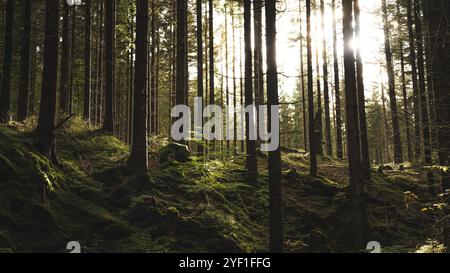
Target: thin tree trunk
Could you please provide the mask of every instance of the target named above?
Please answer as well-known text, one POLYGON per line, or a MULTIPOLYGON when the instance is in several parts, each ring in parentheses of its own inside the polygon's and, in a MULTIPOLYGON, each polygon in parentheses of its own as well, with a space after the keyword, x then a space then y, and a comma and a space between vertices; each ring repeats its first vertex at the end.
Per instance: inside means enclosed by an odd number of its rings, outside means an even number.
MULTIPOLYGON (((208 22, 209 30, 209 93, 210 91, 209 96, 210 96, 209 101, 210 104, 214 104, 216 103, 215 92, 215 77, 214 48, 214 23, 213 25, 214 19, 214 11, 213 0, 209 0, 209 10, 208 8, 209 16, 209 24, 208 22)), ((212 141, 212 148, 214 151, 215 147, 215 141, 212 141)))
POLYGON ((306 5, 307 27, 307 61, 308 83, 308 101, 309 123, 309 128, 310 164, 310 175, 315 176, 317 175, 317 154, 316 139, 312 136, 315 136, 314 106, 313 81, 312 55, 311 27, 311 0, 306 0, 306 5))
MULTIPOLYGON (((262 40, 262 12, 263 0, 254 0, 253 3, 254 14, 253 18, 254 26, 254 55, 254 88, 255 104, 257 107, 263 103, 264 84, 263 65, 262 40)), ((256 115, 256 124, 259 124, 259 115, 257 110, 256 115)))
MULTIPOLYGON (((203 28, 202 24, 203 20, 202 13, 202 0, 197 0, 196 3, 197 14, 196 20, 197 18, 197 31, 196 29, 197 39, 197 96, 203 99, 203 86, 204 82, 203 77, 203 36, 202 34, 203 28)), ((200 143, 197 147, 197 151, 199 156, 203 155, 203 145, 200 143)), ((200 128, 197 129, 202 131, 203 125, 203 118, 200 119, 201 124, 199 124, 200 128)), ((203 104, 202 107, 203 110, 203 104)))
POLYGON ((103 129, 108 132, 114 133, 114 109, 115 79, 114 67, 115 63, 114 51, 115 47, 115 0, 106 1, 106 14, 105 37, 106 60, 105 95, 105 112, 103 125, 103 129))
POLYGON ((31 0, 26 0, 24 4, 23 17, 23 25, 21 45, 20 73, 19 93, 18 100, 18 105, 17 118, 20 122, 26 119, 29 113, 28 108, 29 110, 30 69, 30 51, 31 29, 31 8, 32 10, 31 0))
MULTIPOLYGON (((359 46, 356 50, 356 57, 357 79, 358 112, 359 122, 360 138, 361 152, 362 174, 365 181, 371 181, 371 169, 369 151, 368 137, 367 132, 367 121, 365 107, 365 89, 363 75, 364 75, 362 58, 361 53, 361 49, 359 46)), ((354 0, 355 24, 355 38, 359 41, 361 40, 360 29, 361 25, 360 20, 360 13, 359 0, 354 0)))
POLYGON ((36 114, 35 103, 36 105, 36 91, 35 93, 36 87, 36 83, 37 63, 37 58, 36 45, 35 38, 34 40, 35 35, 33 35, 33 39, 31 42, 32 46, 31 47, 31 61, 30 82, 30 87, 29 108, 29 114, 33 115, 36 114))
POLYGON ((337 25, 336 18, 336 0, 332 0, 333 26, 333 38, 334 74, 335 96, 335 101, 336 107, 335 105, 336 121, 336 148, 337 158, 342 159, 343 157, 343 149, 342 145, 343 141, 342 136, 342 122, 341 107, 340 86, 339 69, 339 65, 337 51, 337 30, 336 23, 337 25))
POLYGON ((11 74, 12 52, 13 33, 14 15, 14 0, 7 0, 6 5, 6 12, 5 29, 4 36, 5 34, 4 43, 3 70, 2 83, 1 87, 0 100, 0 124, 7 124, 10 120, 11 96, 11 74))
POLYGON ((75 63, 75 56, 76 28, 76 6, 74 6, 72 12, 71 16, 72 18, 71 22, 70 53, 70 70, 68 73, 70 74, 69 79, 69 88, 67 96, 67 107, 70 114, 72 114, 74 110, 73 101, 74 85, 75 63))
MULTIPOLYGON (((407 88, 406 83, 405 62, 403 42, 402 40, 399 40, 399 49, 401 69, 401 74, 402 90, 404 114, 405 132, 407 144, 407 160, 409 161, 413 160, 413 150, 411 141, 410 122, 410 116, 409 112, 407 88)), ((403 15, 400 12, 400 5, 401 4, 397 3, 397 13, 399 17, 403 15)))
POLYGON ((328 156, 333 156, 333 152, 331 132, 330 106, 329 92, 328 73, 328 64, 327 47, 325 33, 325 9, 324 0, 320 0, 321 18, 321 27, 323 35, 322 36, 322 45, 323 49, 322 53, 323 63, 323 73, 324 95, 324 99, 325 121, 325 130, 326 148, 326 152, 328 156))
MULTIPOLYGON (((252 78, 253 74, 252 67, 252 55, 251 32, 251 1, 244 1, 244 32, 245 54, 245 106, 252 106, 254 102, 253 101, 253 83, 252 78)), ((252 183, 256 183, 256 181, 258 174, 257 167, 256 146, 256 142, 252 136, 250 132, 256 132, 255 128, 254 119, 250 114, 246 114, 245 118, 246 130, 246 144, 247 152, 246 167, 250 175, 250 179, 252 183)))
MULTIPOLYGON (((186 35, 186 31, 185 27, 187 23, 187 0, 176 0, 177 14, 177 37, 176 66, 176 105, 181 105, 186 104, 186 81, 187 83, 186 74, 186 52, 187 46, 186 35)), ((184 127, 183 130, 187 130, 184 127)))
MULTIPOLYGON (((319 45, 319 35, 316 35, 315 53, 316 71, 316 77, 317 99, 317 112, 315 126, 315 134, 317 153, 320 155, 324 155, 323 144, 323 119, 322 100, 322 96, 320 76, 319 48, 318 43, 319 45)), ((317 13, 316 11, 316 17, 315 32, 319 34, 318 25, 319 25, 317 13)))
MULTIPOLYGON (((231 106, 230 105, 229 97, 229 73, 228 75, 229 67, 228 44, 228 20, 227 7, 226 2, 224 6, 224 10, 225 34, 225 78, 226 82, 225 83, 226 103, 227 107, 231 106)), ((226 155, 228 158, 228 154, 230 149, 230 144, 229 137, 227 137, 226 146, 226 155)), ((228 128, 226 128, 228 133, 228 128)))
POLYGON ((150 81, 150 105, 149 109, 150 113, 150 120, 149 118, 150 126, 150 134, 155 134, 156 132, 156 103, 156 79, 155 75, 156 61, 156 21, 156 11, 155 0, 151 0, 151 11, 152 9, 151 18, 151 30, 150 28, 151 36, 151 56, 149 69, 150 81))
MULTIPOLYGON (((417 54, 418 76, 419 93, 421 102, 421 108, 422 126, 423 136, 424 158, 424 162, 426 166, 431 166, 432 164, 431 146, 430 131, 430 124, 428 110, 426 90, 425 81, 424 54, 423 43, 422 28, 422 24, 420 18, 420 14, 421 10, 419 1, 415 0, 415 18, 414 18, 416 26, 415 30, 416 34, 417 54)), ((427 173, 428 191, 430 195, 434 195, 434 188, 433 177, 432 172, 428 171, 427 173)))
POLYGON ((382 0, 383 17, 385 38, 385 51, 386 59, 387 71, 389 82, 389 90, 390 106, 393 131, 394 155, 394 161, 397 165, 403 162, 403 155, 401 139, 400 133, 400 129, 398 117, 397 102, 395 90, 395 79, 393 61, 392 56, 390 34, 390 28, 387 10, 386 0, 382 0))
POLYGON ((303 52, 304 54, 303 33, 303 27, 302 10, 301 6, 303 1, 299 0, 299 29, 300 33, 299 37, 300 43, 300 64, 301 88, 302 104, 302 108, 303 130, 303 147, 306 152, 308 151, 308 129, 306 113, 306 105, 305 86, 304 63, 304 59, 303 52))
POLYGON ((391 159, 389 146, 388 135, 388 131, 387 131, 389 127, 387 116, 386 103, 384 87, 384 83, 382 81, 381 86, 381 93, 382 107, 382 111, 384 123, 384 130, 383 128, 384 136, 384 143, 386 156, 387 162, 391 162, 391 159))
POLYGON ((418 84, 417 69, 416 62, 415 41, 414 43, 415 38, 413 30, 414 24, 412 17, 412 0, 407 0, 407 13, 408 29, 409 41, 410 55, 410 59, 413 87, 414 109, 414 144, 415 158, 416 160, 420 158, 421 150, 420 145, 421 141, 420 130, 420 101, 418 84))
MULTIPOLYGON (((99 80, 97 84, 97 102, 96 106, 97 110, 97 114, 96 121, 97 119, 97 124, 101 124, 103 115, 103 98, 104 88, 103 88, 105 80, 104 79, 105 54, 104 45, 104 31, 103 33, 104 25, 104 3, 101 2, 99 3, 100 7, 100 22, 98 30, 98 37, 100 46, 98 58, 99 62, 98 69, 98 74, 97 76, 99 80)), ((133 64, 131 60, 131 67, 133 64)), ((132 82, 130 78, 130 85, 132 82)), ((132 84, 131 87, 132 89, 132 84)))
MULTIPOLYGON (((236 109, 237 105, 237 85, 236 64, 236 56, 237 58, 236 50, 236 37, 235 33, 236 29, 235 24, 235 19, 234 10, 232 7, 231 12, 232 16, 231 17, 232 21, 231 26, 232 24, 232 69, 233 97, 233 108, 236 109)), ((237 155, 238 151, 237 130, 238 130, 237 125, 238 127, 237 115, 236 111, 233 112, 234 118, 233 116, 234 142, 234 155, 237 155)), ((240 69, 242 68, 241 66, 240 69)))
POLYGON ((83 117, 88 123, 90 122, 91 102, 91 0, 85 0, 85 32, 84 65, 84 89, 83 110, 83 117))

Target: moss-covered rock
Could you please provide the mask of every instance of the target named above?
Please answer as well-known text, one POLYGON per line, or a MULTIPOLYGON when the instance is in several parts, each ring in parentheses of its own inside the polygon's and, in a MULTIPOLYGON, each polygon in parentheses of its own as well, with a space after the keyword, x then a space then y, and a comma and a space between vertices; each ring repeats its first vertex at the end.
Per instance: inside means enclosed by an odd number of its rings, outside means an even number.
POLYGON ((158 151, 159 157, 160 162, 162 163, 175 160, 179 162, 184 162, 188 161, 191 154, 189 150, 188 146, 182 144, 176 143, 170 143, 162 148, 158 151))

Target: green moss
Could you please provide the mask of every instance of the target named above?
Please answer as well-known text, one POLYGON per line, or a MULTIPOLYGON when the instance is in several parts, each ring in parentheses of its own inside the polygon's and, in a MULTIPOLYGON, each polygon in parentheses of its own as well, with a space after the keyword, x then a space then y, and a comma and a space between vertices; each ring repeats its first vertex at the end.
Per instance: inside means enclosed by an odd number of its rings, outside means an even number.
MULTIPOLYGON (((148 173, 148 179, 133 176, 126 167, 125 161, 129 152, 128 146, 117 139, 87 126, 79 119, 74 119, 58 134, 57 151, 62 166, 55 168, 34 149, 32 136, 26 128, 0 128, 0 251, 64 251, 66 242, 74 240, 81 241, 83 252, 254 252, 268 250, 269 194, 269 183, 264 159, 260 159, 260 176, 257 185, 247 184, 241 158, 237 157, 224 162, 217 160, 209 161, 193 156, 186 162, 169 161, 162 163, 154 163, 148 173)), ((283 154, 283 204, 285 245, 287 250, 297 252, 350 251, 350 212, 347 197, 348 178, 344 162, 329 160, 319 163, 319 177, 311 177, 306 174, 308 170, 307 154, 283 154)), ((403 198, 405 190, 417 194, 420 203, 426 192, 426 185, 412 169, 406 172, 381 175, 374 174, 373 183, 366 185, 368 214, 371 227, 371 240, 379 240, 386 247, 386 251, 409 251, 426 239, 432 222, 428 215, 421 213, 419 205, 406 208, 403 198)))

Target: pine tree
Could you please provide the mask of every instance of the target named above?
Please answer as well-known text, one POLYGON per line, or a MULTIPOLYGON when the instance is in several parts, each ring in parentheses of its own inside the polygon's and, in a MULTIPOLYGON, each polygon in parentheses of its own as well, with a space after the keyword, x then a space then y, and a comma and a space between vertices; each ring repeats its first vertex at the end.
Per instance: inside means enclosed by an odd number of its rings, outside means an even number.
POLYGON ((4 38, 4 49, 2 81, 0 97, 0 124, 4 124, 10 122, 11 92, 11 74, 12 52, 13 33, 14 15, 14 0, 6 0, 6 14, 4 38))
MULTIPOLYGON (((279 147, 275 150, 269 152, 269 183, 270 199, 269 203, 270 209, 270 251, 275 252, 283 252, 283 227, 282 204, 281 173, 281 155, 279 147)), ((276 55, 276 0, 266 0, 265 10, 266 12, 266 22, 267 74, 267 101, 268 107, 279 105, 278 92, 278 77, 276 55)), ((270 131, 271 126, 278 126, 271 123, 271 111, 268 111, 268 126, 270 131)))
POLYGON ((40 152, 54 163, 58 163, 54 152, 55 136, 56 109, 57 93, 57 78, 58 56, 59 9, 59 0, 47 0, 45 6, 45 32, 44 53, 41 96, 39 116, 37 130, 37 134, 38 140, 37 147, 40 152))
POLYGON ((134 84, 133 129, 133 139, 130 157, 128 163, 129 168, 140 174, 145 174, 148 164, 147 130, 147 124, 146 120, 147 114, 146 102, 147 92, 147 84, 146 86, 148 64, 146 57, 148 53, 148 27, 149 7, 148 0, 137 0, 136 19, 136 58, 134 84))

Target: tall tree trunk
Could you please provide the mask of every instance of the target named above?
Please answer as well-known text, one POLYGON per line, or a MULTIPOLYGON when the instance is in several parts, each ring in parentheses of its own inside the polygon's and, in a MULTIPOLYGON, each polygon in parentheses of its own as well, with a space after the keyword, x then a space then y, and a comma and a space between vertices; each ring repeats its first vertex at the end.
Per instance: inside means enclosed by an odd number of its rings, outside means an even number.
POLYGON ((384 88, 384 84, 382 81, 381 86, 381 96, 382 106, 382 110, 384 125, 383 131, 384 135, 384 144, 386 159, 389 164, 392 160, 391 159, 389 146, 388 133, 388 129, 389 127, 387 115, 386 104, 385 92, 384 88))
MULTIPOLYGON (((448 125, 450 122, 450 97, 447 92, 450 88, 450 83, 448 79, 450 72, 450 41, 448 38, 448 29, 450 29, 450 3, 447 1, 434 1, 428 0, 428 16, 429 28, 432 32, 430 35, 430 45, 432 45, 431 52, 433 57, 431 61, 435 98, 437 110, 437 119, 439 146, 439 165, 449 167, 450 129, 448 125)), ((441 171, 442 183, 442 191, 444 192, 450 189, 450 176, 448 171, 441 171)), ((450 231, 448 227, 449 221, 446 221, 447 226, 444 231, 444 244, 448 249, 450 246, 450 231)))
POLYGON ((70 33, 69 27, 70 7, 64 1, 63 6, 63 18, 62 41, 62 50, 61 63, 60 70, 61 68, 60 75, 61 79, 59 83, 59 108, 62 113, 69 113, 68 105, 68 101, 70 74, 70 64, 67 60, 71 60, 70 51, 70 33))
POLYGON ((336 148, 337 158, 342 159, 343 157, 343 149, 342 145, 343 141, 342 134, 342 125, 341 104, 340 87, 339 68, 339 64, 337 50, 337 30, 336 23, 337 25, 336 18, 336 0, 332 0, 332 10, 333 16, 332 14, 333 28, 333 45, 334 67, 334 74, 335 96, 335 103, 336 125, 336 148))
POLYGON ((150 105, 149 109, 150 113, 150 121, 149 119, 150 125, 150 134, 155 134, 156 132, 156 103, 156 78, 155 76, 156 60, 156 9, 155 0, 151 0, 151 11, 152 9, 151 18, 151 30, 150 28, 151 36, 151 56, 149 69, 150 81, 150 105))
POLYGON ((422 26, 420 15, 421 11, 419 1, 415 0, 415 4, 414 5, 415 9, 414 13, 415 29, 415 38, 417 50, 417 57, 418 79, 419 94, 421 102, 421 109, 423 136, 424 156, 424 160, 425 164, 431 164, 431 159, 430 138, 428 114, 427 99, 426 93, 425 76, 425 65, 423 41, 422 26))
MULTIPOLYGON (((99 6, 100 18, 100 22, 98 30, 98 38, 100 41, 99 55, 98 58, 99 59, 98 76, 99 80, 97 84, 97 106, 96 104, 97 110, 97 115, 96 119, 98 124, 101 124, 103 115, 103 108, 104 88, 103 88, 105 81, 104 73, 105 63, 105 53, 104 46, 105 48, 104 39, 105 34, 103 30, 104 28, 104 3, 100 1, 99 6)), ((133 66, 132 59, 131 61, 131 66, 133 66)), ((132 83, 131 85, 130 89, 132 87, 132 83)), ((131 84, 132 82, 130 78, 131 84)), ((133 52, 132 55, 133 57, 133 52)))
POLYGON ((2 83, 1 87, 0 100, 0 123, 5 124, 9 122, 10 120, 11 94, 11 74, 12 52, 13 31, 14 15, 14 0, 7 0, 6 5, 6 12, 5 29, 4 36, 5 34, 4 43, 3 70, 2 83))
MULTIPOLYGON (((155 135, 159 135, 160 131, 159 124, 159 89, 160 81, 159 83, 160 75, 160 34, 158 30, 156 32, 156 50, 155 71, 155 112, 154 110, 155 118, 155 135)), ((158 24, 157 26, 157 30, 159 28, 158 24)))
POLYGON ((20 69, 20 80, 19 87, 18 106, 17 117, 20 122, 26 119, 29 113, 30 75, 30 51, 31 29, 31 11, 32 7, 31 0, 26 0, 24 4, 23 17, 23 24, 21 46, 20 69))
POLYGON ((303 42, 304 38, 303 31, 302 6, 303 1, 299 0, 299 29, 300 51, 300 64, 301 88, 302 108, 303 130, 303 142, 304 146, 303 147, 305 151, 308 151, 308 135, 306 111, 306 105, 305 86, 304 63, 304 55, 303 57, 304 50, 304 46, 303 42))
MULTIPOLYGON (((422 23, 420 17, 421 10, 419 1, 415 0, 415 18, 414 18, 416 26, 415 30, 416 34, 417 56, 419 93, 421 102, 421 108, 422 126, 423 136, 424 158, 424 162, 426 166, 431 166, 432 164, 431 146, 430 131, 430 124, 428 110, 426 89, 425 82, 424 51, 423 46, 422 23)), ((428 171, 427 173, 428 191, 430 195, 434 195, 434 187, 432 171, 428 171)))
MULTIPOLYGON (((358 112, 359 122, 360 137, 361 153, 362 173, 364 180, 369 181, 371 180, 371 169, 370 160, 368 139, 367 130, 367 121, 365 107, 365 89, 363 76, 364 74, 363 69, 363 65, 361 53, 361 48, 358 46, 356 50, 356 57, 357 79, 358 112)), ((355 24, 355 38, 359 41, 361 40, 360 29, 361 25, 360 20, 360 13, 359 0, 354 0, 355 24)))
MULTIPOLYGON (((176 47, 177 47, 176 54, 176 105, 182 105, 186 104, 186 91, 187 93, 186 84, 187 80, 186 75, 186 54, 187 46, 186 35, 187 13, 187 0, 176 0, 177 14, 177 31, 176 40, 177 42, 176 47)), ((187 130, 184 127, 183 130, 187 130)))
POLYGON ((407 89, 406 85, 406 81, 404 53, 403 43, 400 40, 400 47, 401 69, 401 77, 402 85, 403 105, 404 109, 405 127, 406 136, 407 144, 407 155, 408 161, 412 160, 414 156, 413 155, 413 149, 411 141, 410 122, 410 116, 407 89))
MULTIPOLYGON (((275 252, 283 252, 283 227, 282 204, 281 170, 281 154, 278 146, 277 149, 269 152, 269 163, 268 167, 269 171, 270 211, 270 251, 275 252)), ((279 106, 278 91, 278 77, 276 57, 276 0, 266 0, 265 10, 266 12, 266 36, 267 58, 267 101, 268 107, 279 106)), ((278 124, 271 124, 271 112, 269 109, 268 122, 269 130, 273 126, 278 126, 278 124)))
POLYGON ((90 122, 91 88, 91 0, 85 0, 85 32, 84 65, 84 89, 83 110, 83 118, 88 122, 90 122))
POLYGON ((214 52, 214 26, 213 21, 214 23, 214 16, 213 18, 214 13, 213 0, 209 0, 209 24, 208 22, 209 28, 209 78, 210 78, 209 82, 210 100, 209 98, 210 104, 215 104, 215 73, 214 52))
MULTIPOLYGON (((197 24, 196 36, 197 42, 197 97, 204 99, 203 98, 203 83, 204 85, 203 75, 204 71, 203 70, 203 29, 202 4, 202 0, 196 0, 196 8, 197 12, 196 16, 197 24)), ((198 144, 197 149, 198 155, 203 155, 203 144, 198 144)), ((199 123, 200 128, 196 129, 202 132, 203 124, 203 118, 199 119, 200 125, 199 123)), ((203 104, 202 107, 203 110, 203 104)))
MULTIPOLYGON (((413 160, 413 150, 411 141, 410 122, 410 118, 408 98, 406 82, 405 62, 403 42, 400 38, 399 43, 399 49, 401 69, 401 74, 402 90, 404 114, 405 132, 407 144, 407 160, 409 161, 413 160)), ((400 18, 402 15, 400 12, 400 5, 397 1, 397 14, 400 18)))
POLYGON ((136 19, 136 59, 135 68, 134 87, 133 140, 130 157, 128 161, 129 168, 140 174, 146 174, 148 163, 147 128, 147 124, 146 120, 147 116, 146 100, 147 90, 147 84, 146 86, 148 64, 147 60, 148 50, 148 27, 149 7, 148 0, 137 0, 136 19))
MULTIPOLYGON (((225 36, 225 65, 225 78, 226 82, 225 83, 226 103, 227 107, 230 107, 229 85, 229 72, 228 74, 229 66, 228 45, 228 21, 227 6, 225 2, 224 8, 225 36)), ((227 137, 226 146, 226 155, 228 158, 228 154, 230 149, 230 144, 229 137, 227 137)), ((227 126, 227 133, 229 128, 227 126)))
MULTIPOLYGON (((427 14, 430 32, 431 57, 432 55, 431 64, 433 79, 434 94, 437 108, 437 120, 439 144, 439 165, 449 167, 449 161, 450 127, 448 126, 450 122, 450 97, 448 91, 450 87, 449 77, 450 73, 450 41, 448 38, 448 31, 450 28, 450 3, 447 1, 427 0, 427 14)), ((450 189, 450 177, 448 171, 441 171, 442 185, 442 191, 444 192, 450 189)), ((444 221, 444 244, 448 249, 450 246, 450 239, 449 220, 444 221)))
MULTIPOLYGON (((254 60, 254 85, 255 105, 258 106, 262 104, 264 100, 264 83, 263 64, 262 41, 262 12, 263 0, 254 0, 253 3, 254 14, 253 18, 254 24, 254 60)), ((259 124, 259 115, 257 110, 256 115, 256 124, 259 124)))
MULTIPOLYGON (((320 76, 319 47, 318 45, 320 40, 319 35, 316 35, 315 57, 316 67, 316 77, 317 99, 317 112, 315 126, 315 134, 314 134, 316 142, 317 153, 320 155, 324 155, 323 144, 323 121, 322 98, 321 85, 320 76)), ((318 15, 316 12, 316 16, 315 33, 319 33, 318 25, 319 25, 318 19, 318 15)))
POLYGON ((317 151, 315 135, 314 107, 313 81, 312 55, 311 27, 311 0, 306 0, 307 29, 307 62, 308 84, 308 101, 309 123, 309 131, 310 161, 310 175, 314 176, 317 175, 317 151))
MULTIPOLYGON (((233 108, 236 109, 237 107, 237 85, 236 64, 236 56, 237 58, 236 49, 236 38, 235 31, 236 33, 235 21, 235 17, 234 10, 235 9, 231 8, 231 12, 232 16, 231 17, 232 21, 231 25, 232 25, 232 74, 233 94, 233 108)), ((238 143, 237 139, 238 139, 237 135, 238 127, 237 114, 235 110, 232 115, 234 115, 233 120, 234 147, 234 155, 237 155, 238 151, 238 143)))
MULTIPOLYGON (((251 32, 251 1, 244 1, 244 32, 245 54, 245 103, 246 107, 254 105, 253 98, 253 83, 252 79, 253 74, 252 67, 252 55, 251 32)), ((246 167, 250 175, 251 182, 255 183, 258 175, 257 167, 256 146, 256 142, 251 135, 251 131, 256 132, 254 121, 254 117, 246 113, 245 119, 247 155, 246 162, 246 167)))
MULTIPOLYGON (((240 89, 240 105, 244 105, 244 76, 245 78, 244 71, 244 52, 245 48, 243 36, 242 28, 239 28, 239 35, 238 33, 239 41, 239 66, 240 74, 239 78, 240 86, 239 91, 240 89)), ((240 151, 243 155, 245 148, 245 139, 241 140, 240 151)))
POLYGON ((29 104, 29 114, 33 115, 36 114, 35 104, 36 102, 36 82, 37 64, 37 60, 36 43, 34 38, 35 36, 33 32, 33 38, 31 42, 31 61, 30 82, 30 88, 29 93, 30 91, 29 104))
POLYGON ((416 160, 420 158, 421 150, 420 145, 421 141, 420 132, 420 103, 418 83, 417 70, 416 62, 415 41, 414 43, 415 38, 413 30, 414 24, 412 17, 412 0, 407 0, 407 16, 408 28, 410 55, 410 59, 413 87, 414 109, 414 144, 415 158, 416 160))
POLYGON ((360 148, 360 141, 359 132, 357 90, 355 74, 355 59, 353 50, 351 46, 351 41, 353 37, 352 17, 353 9, 351 0, 343 0, 343 24, 344 46, 344 59, 345 81, 346 108, 347 122, 347 133, 349 172, 350 180, 350 198, 352 213, 352 225, 354 234, 353 241, 355 249, 360 249, 365 246, 367 233, 367 217, 364 192, 360 148))
POLYGON ((44 52, 43 69, 41 94, 40 109, 37 130, 37 134, 38 140, 37 147, 40 152, 49 159, 56 163, 57 160, 54 156, 55 132, 56 111, 57 91, 57 78, 58 56, 59 8, 59 0, 47 0, 45 7, 45 33, 44 52))
POLYGON ((105 3, 106 14, 105 35, 106 64, 105 87, 105 112, 103 124, 103 129, 108 132, 114 133, 114 105, 115 83, 115 73, 114 69, 115 63, 115 13, 116 9, 115 5, 115 0, 110 0, 105 3))
POLYGON ((400 133, 400 129, 398 117, 397 103, 395 87, 395 79, 393 62, 391 46, 390 37, 390 25, 388 17, 387 9, 386 0, 382 0, 383 17, 385 38, 385 50, 387 71, 389 83, 389 90, 390 106, 393 131, 394 153, 394 161, 397 165, 403 162, 403 152, 400 133))
POLYGON ((76 64, 75 59, 75 55, 76 33, 76 13, 77 9, 74 5, 73 8, 72 13, 70 17, 72 17, 71 23, 70 52, 70 60, 69 85, 67 99, 67 106, 69 113, 73 113, 74 109, 73 102, 74 84, 75 64, 76 64))
POLYGON ((323 35, 322 36, 322 43, 323 73, 324 95, 325 124, 325 131, 326 147, 326 151, 327 155, 332 156, 333 154, 332 142, 331 131, 330 106, 329 92, 328 73, 328 64, 327 47, 325 33, 325 9, 324 0, 320 0, 321 18, 321 27, 323 35))
POLYGON ((429 115, 430 127, 430 136, 431 150, 435 149, 439 150, 438 132, 436 112, 437 107, 433 90, 434 90, 432 74, 431 55, 430 35, 430 31, 428 19, 428 5, 426 0, 421 1, 423 13, 423 17, 424 43, 426 63, 426 67, 427 95, 426 93, 428 99, 427 103, 429 115))

